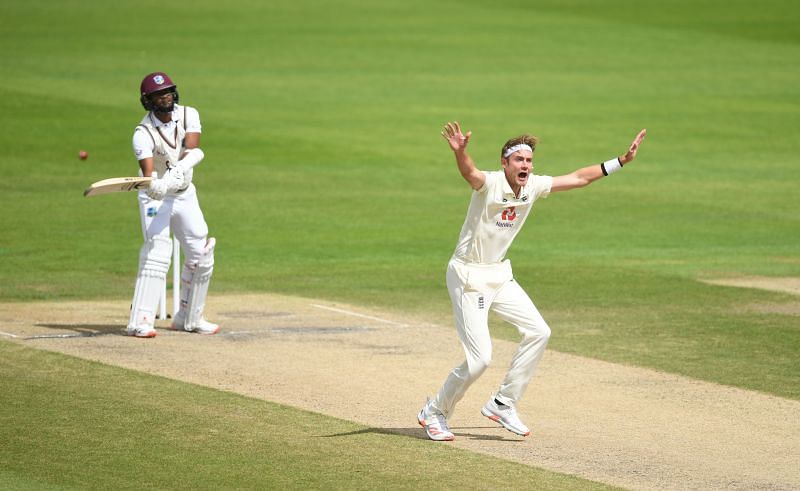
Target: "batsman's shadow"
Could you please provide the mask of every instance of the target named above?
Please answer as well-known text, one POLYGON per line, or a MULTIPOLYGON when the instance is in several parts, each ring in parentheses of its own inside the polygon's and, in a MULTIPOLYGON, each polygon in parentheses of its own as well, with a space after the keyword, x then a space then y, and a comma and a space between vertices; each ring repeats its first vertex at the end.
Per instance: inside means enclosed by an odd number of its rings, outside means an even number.
MULTIPOLYGON (((360 430, 326 435, 319 435, 320 438, 329 438, 355 436, 366 434, 374 434, 399 435, 422 440, 429 440, 424 430, 418 427, 392 428, 381 428, 373 427, 360 430)), ((513 442, 525 440, 514 438, 509 438, 499 435, 491 435, 480 433, 465 433, 459 430, 469 430, 478 429, 495 430, 496 426, 483 426, 477 427, 450 428, 455 434, 457 439, 462 438, 474 440, 495 441, 506 441, 513 442)))
POLYGON ((38 323, 33 326, 62 331, 71 331, 73 334, 47 334, 30 336, 33 338, 56 337, 92 337, 110 335, 125 335, 125 329, 119 325, 101 324, 67 323, 38 323))

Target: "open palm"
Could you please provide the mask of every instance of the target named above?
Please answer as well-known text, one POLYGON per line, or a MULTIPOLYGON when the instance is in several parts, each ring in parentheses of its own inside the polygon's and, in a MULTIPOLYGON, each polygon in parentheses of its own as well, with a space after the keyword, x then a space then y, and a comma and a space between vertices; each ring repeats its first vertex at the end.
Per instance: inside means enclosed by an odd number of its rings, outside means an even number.
POLYGON ((455 153, 466 149, 469 140, 471 136, 471 130, 465 135, 462 131, 458 122, 448 122, 444 127, 441 133, 443 137, 447 140, 451 148, 455 153))
POLYGON ((643 129, 638 133, 625 155, 620 157, 619 160, 621 164, 625 164, 631 161, 635 158, 638 151, 640 145, 646 135, 646 129, 643 129))

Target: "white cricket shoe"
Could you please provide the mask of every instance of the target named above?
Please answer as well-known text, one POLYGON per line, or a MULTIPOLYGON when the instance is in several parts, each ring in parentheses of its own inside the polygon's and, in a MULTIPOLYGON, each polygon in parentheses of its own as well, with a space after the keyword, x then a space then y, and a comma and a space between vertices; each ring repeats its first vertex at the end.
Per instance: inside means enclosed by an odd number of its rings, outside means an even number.
POLYGON ((201 317, 193 326, 185 326, 184 329, 189 332, 193 332, 206 335, 212 335, 218 333, 220 329, 219 325, 208 321, 201 317))
POLYGON ((201 317, 193 326, 185 326, 185 315, 182 310, 180 310, 175 316, 172 323, 172 329, 198 333, 200 334, 211 335, 216 334, 220 329, 219 325, 212 323, 201 317))
POLYGON ((425 430, 430 439, 436 441, 451 441, 455 439, 454 435, 449 429, 445 416, 439 411, 432 407, 430 399, 421 410, 418 415, 418 422, 425 430))
POLYGON ((514 406, 504 405, 498 405, 495 401, 494 396, 482 407, 481 414, 498 423, 511 432, 521 436, 526 436, 530 435, 530 430, 520 419, 517 414, 516 410, 514 406))
POLYGON ((128 336, 133 336, 141 338, 151 338, 156 336, 156 330, 151 326, 147 325, 131 326, 133 325, 127 327, 126 332, 128 336))

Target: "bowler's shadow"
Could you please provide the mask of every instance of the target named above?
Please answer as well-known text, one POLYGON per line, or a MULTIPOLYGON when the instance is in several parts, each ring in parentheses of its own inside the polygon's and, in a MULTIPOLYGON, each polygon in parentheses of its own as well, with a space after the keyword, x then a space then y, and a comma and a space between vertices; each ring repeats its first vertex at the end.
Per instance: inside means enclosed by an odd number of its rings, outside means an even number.
MULTIPOLYGON (((391 428, 381 428, 373 427, 355 431, 317 436, 322 438, 345 437, 372 433, 390 435, 399 435, 422 440, 427 440, 428 438, 424 430, 419 427, 391 428)), ((482 429, 496 429, 496 426, 482 426, 478 427, 451 427, 451 431, 455 434, 456 439, 464 439, 488 441, 501 441, 516 442, 525 440, 515 438, 511 439, 498 435, 493 435, 469 433, 465 433, 459 430, 482 429)))

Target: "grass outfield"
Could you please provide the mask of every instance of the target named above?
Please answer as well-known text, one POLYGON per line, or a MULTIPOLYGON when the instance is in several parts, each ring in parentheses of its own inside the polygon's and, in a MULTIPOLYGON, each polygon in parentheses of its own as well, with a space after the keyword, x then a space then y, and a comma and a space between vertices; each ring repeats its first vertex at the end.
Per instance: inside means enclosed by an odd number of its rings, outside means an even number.
POLYGON ((627 2, 520 5, 385 5, 364 9, 358 2, 312 6, 303 2, 235 3, 213 16, 211 3, 198 2, 190 13, 159 6, 164 18, 181 18, 189 28, 166 31, 162 42, 187 49, 163 49, 142 40, 151 20, 140 3, 123 3, 112 11, 76 1, 49 5, 7 1, 0 9, 9 26, 0 39, 5 78, 0 82, 4 179, 0 187, 6 233, 0 238, 0 300, 127 297, 132 288, 141 233, 132 194, 85 199, 79 192, 93 180, 137 172, 130 150, 131 131, 142 114, 136 95, 139 80, 148 70, 165 69, 177 80, 183 102, 200 107, 207 158, 195 177, 204 212, 219 245, 213 291, 269 291, 441 314, 450 311, 442 274, 457 237, 470 195, 439 132, 442 122, 457 118, 474 131, 471 150, 482 168, 495 168, 498 148, 508 136, 530 130, 542 138, 536 161, 538 173, 559 174, 622 152, 641 126, 650 130, 638 160, 622 173, 585 189, 543 200, 509 252, 517 274, 555 329, 552 348, 670 371, 796 398, 800 397, 800 376, 795 360, 800 344, 796 315, 752 313, 748 304, 789 304, 791 297, 699 284, 696 278, 741 275, 800 276, 800 228, 796 212, 796 143, 789 129, 798 127, 798 69, 784 60, 796 59, 800 37, 794 28, 800 9, 768 2, 755 13, 748 4, 665 2, 660 8, 627 2), (91 152, 85 163, 75 158, 81 148, 91 152), (521 26, 510 36, 510 17, 521 26))
POLYGON ((0 416, 0 488, 9 489, 274 489, 290 487, 297 489, 418 489, 422 487, 484 489, 495 488, 500 477, 506 488, 530 489, 533 483, 543 489, 613 489, 600 484, 468 452, 447 445, 375 429, 281 405, 20 346, 0 340, 0 375, 4 381, 0 399, 4 410, 0 416))
MULTIPOLYGON (((653 4, 630 1, 438 2, 407 1, 399 3, 272 1, 193 2, 192 6, 154 2, 54 2, 8 0, 1 3, 0 79, 1 162, 0 301, 124 298, 131 296, 141 238, 133 194, 84 199, 80 193, 91 181, 137 172, 130 146, 132 130, 143 114, 136 95, 140 79, 149 71, 164 70, 178 83, 182 101, 201 110, 205 159, 195 176, 204 213, 218 244, 212 292, 265 291, 344 301, 383 308, 427 312, 439 320, 450 312, 443 274, 466 211, 469 193, 439 132, 442 123, 456 118, 474 132, 470 151, 482 169, 496 169, 498 149, 507 138, 527 131, 542 137, 535 161, 536 173, 556 175, 622 153, 640 128, 649 128, 637 161, 623 171, 584 190, 553 196, 539 203, 509 253, 515 272, 553 328, 551 348, 800 399, 800 335, 795 296, 707 285, 697 279, 744 276, 800 277, 800 220, 797 214, 797 129, 800 125, 800 69, 789 61, 800 56, 800 5, 777 0, 759 2, 670 0, 653 4), (86 162, 76 159, 81 148, 90 151, 86 162)), ((495 335, 513 339, 517 334, 496 324, 495 335)), ((254 402, 254 412, 283 409, 254 402)))

